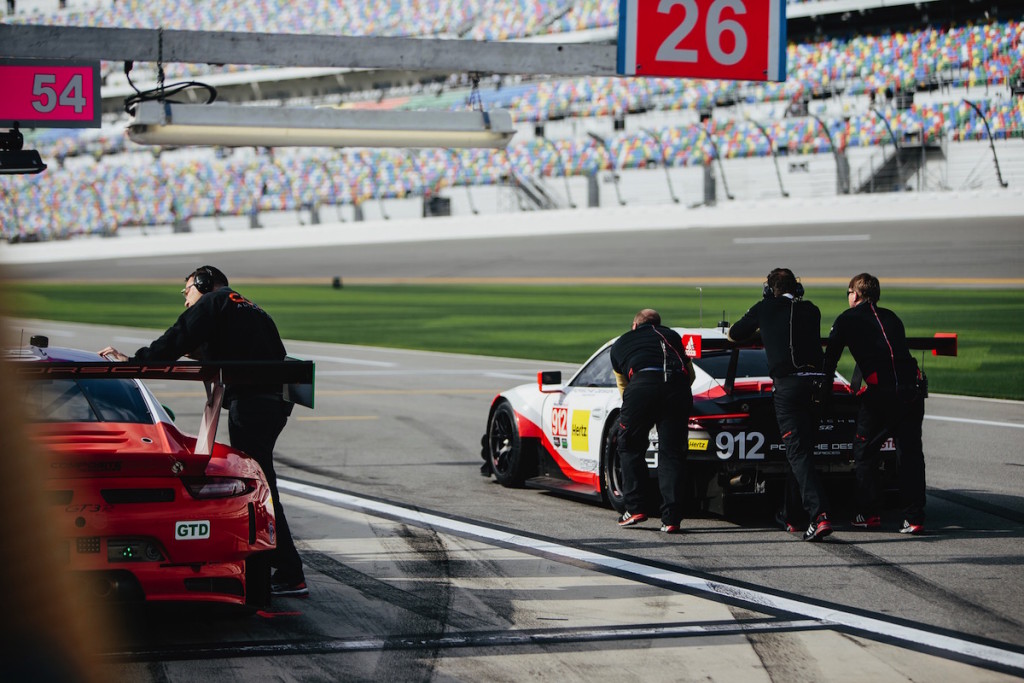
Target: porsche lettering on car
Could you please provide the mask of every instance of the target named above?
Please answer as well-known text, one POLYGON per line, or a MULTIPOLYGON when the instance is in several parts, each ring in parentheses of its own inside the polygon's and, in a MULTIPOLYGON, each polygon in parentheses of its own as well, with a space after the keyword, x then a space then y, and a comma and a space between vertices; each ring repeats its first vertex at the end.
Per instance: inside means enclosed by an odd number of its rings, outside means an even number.
POLYGON ((94 353, 49 346, 45 337, 33 337, 29 346, 6 352, 7 370, 21 379, 18 390, 30 420, 28 434, 39 446, 39 462, 44 472, 45 492, 63 544, 60 554, 68 571, 93 593, 115 602, 198 602, 260 607, 269 601, 270 568, 268 554, 276 544, 275 518, 269 485, 258 463, 243 453, 215 440, 225 381, 312 384, 313 365, 307 361, 238 364, 181 362, 147 366, 108 362, 94 353), (198 436, 182 432, 141 378, 203 380, 207 390, 198 436))
MULTIPOLYGON (((482 457, 498 482, 504 486, 543 488, 589 499, 602 500, 621 512, 624 508, 617 448, 617 417, 622 403, 609 359, 614 338, 603 345, 564 384, 560 372, 540 372, 536 383, 524 384, 499 393, 491 404, 482 441, 482 457)), ((690 415, 687 463, 691 502, 701 510, 722 511, 730 494, 776 494, 788 468, 771 398, 773 384, 763 346, 728 342, 724 329, 702 330, 676 328, 695 367, 693 410, 690 415)), ((853 442, 858 404, 859 380, 852 382, 837 373, 832 380, 831 399, 822 406, 815 449, 815 465, 825 478, 853 477, 853 442)), ((938 335, 934 338, 908 338, 910 347, 955 356, 956 335, 938 335)), ((882 448, 887 482, 894 485, 897 465, 894 448, 890 443, 882 448)), ((652 429, 646 458, 651 476, 655 476, 658 463, 658 434, 652 429)))

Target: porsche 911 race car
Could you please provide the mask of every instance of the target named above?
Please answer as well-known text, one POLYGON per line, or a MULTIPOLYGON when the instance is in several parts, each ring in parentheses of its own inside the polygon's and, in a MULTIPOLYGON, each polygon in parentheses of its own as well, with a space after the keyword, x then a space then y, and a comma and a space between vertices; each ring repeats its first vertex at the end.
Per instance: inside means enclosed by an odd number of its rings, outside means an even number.
POLYGON ((312 383, 312 362, 290 360, 279 363, 206 363, 186 362, 142 364, 107 362, 95 353, 48 346, 46 338, 36 336, 29 346, 5 353, 9 367, 20 380, 21 401, 30 417, 29 436, 41 446, 48 502, 52 505, 63 541, 61 556, 68 569, 91 594, 117 602, 176 601, 230 604, 259 608, 269 601, 270 566, 266 554, 275 547, 275 519, 270 490, 260 466, 243 453, 214 440, 225 383, 312 383), (205 381, 207 398, 198 437, 182 433, 142 379, 184 379, 205 381))
MULTIPOLYGON (((537 383, 525 384, 500 393, 491 405, 482 442, 482 455, 497 481, 504 486, 544 488, 573 496, 603 501, 620 512, 624 510, 617 446, 617 416, 622 404, 609 357, 614 339, 608 341, 564 384, 560 372, 539 372, 537 383)), ((690 415, 687 467, 692 506, 701 511, 724 512, 730 494, 762 494, 780 497, 788 466, 775 415, 767 359, 764 348, 752 343, 739 344, 728 341, 724 330, 697 330, 676 328, 695 367, 693 410, 690 415)), ((814 463, 825 480, 853 476, 853 443, 860 385, 856 370, 853 384, 837 373, 833 379, 831 400, 823 403, 814 463)), ((956 335, 907 339, 911 349, 930 349, 943 355, 956 355, 956 335)), ((897 484, 897 451, 890 440, 883 447, 884 482, 891 488, 897 484)), ((651 477, 655 476, 658 462, 658 435, 653 428, 646 457, 651 477)))

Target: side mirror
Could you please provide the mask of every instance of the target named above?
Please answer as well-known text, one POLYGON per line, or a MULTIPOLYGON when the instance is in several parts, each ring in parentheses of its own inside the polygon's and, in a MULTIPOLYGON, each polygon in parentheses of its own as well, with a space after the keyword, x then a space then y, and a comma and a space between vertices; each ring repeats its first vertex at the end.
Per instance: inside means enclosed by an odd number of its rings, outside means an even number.
POLYGON ((560 371, 542 371, 537 374, 539 391, 542 393, 557 393, 561 391, 562 380, 560 371), (555 385, 555 388, 551 388, 551 385, 555 385))
POLYGON ((176 416, 173 410, 167 406, 161 403, 161 406, 172 420, 172 422, 176 422, 176 416))

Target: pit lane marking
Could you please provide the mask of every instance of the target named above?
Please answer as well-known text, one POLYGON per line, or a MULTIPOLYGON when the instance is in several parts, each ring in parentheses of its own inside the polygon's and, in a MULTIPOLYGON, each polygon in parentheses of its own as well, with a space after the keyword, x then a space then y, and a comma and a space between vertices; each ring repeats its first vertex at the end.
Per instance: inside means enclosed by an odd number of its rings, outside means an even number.
POLYGON ((350 396, 373 395, 443 395, 453 394, 476 395, 482 394, 489 395, 496 395, 501 390, 489 389, 447 389, 439 388, 418 390, 410 389, 363 389, 341 390, 316 390, 316 396, 350 396))
POLYGON ((933 415, 926 415, 925 419, 963 423, 975 424, 977 425, 1016 428, 1020 429, 1024 428, 1024 424, 1004 422, 954 417, 933 415))
POLYGON ((852 631, 861 636, 898 643, 905 647, 954 659, 970 661, 1013 672, 1018 675, 1024 674, 1024 652, 981 643, 880 618, 846 611, 836 606, 808 602, 685 572, 564 545, 541 538, 535 538, 506 530, 493 528, 291 480, 278 479, 279 489, 299 496, 344 508, 410 523, 420 527, 471 537, 560 561, 586 564, 598 570, 657 584, 670 586, 735 602, 757 610, 777 611, 816 621, 825 626, 852 631))
POLYGON ((344 357, 317 355, 310 355, 304 354, 302 359, 320 362, 324 362, 353 365, 369 366, 374 367, 395 367, 398 363, 385 361, 376 361, 344 357))

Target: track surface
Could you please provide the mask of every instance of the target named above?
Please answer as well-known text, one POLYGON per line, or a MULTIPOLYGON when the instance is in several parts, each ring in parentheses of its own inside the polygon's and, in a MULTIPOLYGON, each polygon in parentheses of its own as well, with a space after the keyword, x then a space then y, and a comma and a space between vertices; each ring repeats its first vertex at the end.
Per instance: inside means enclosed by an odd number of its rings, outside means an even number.
MULTIPOLYGON (((1018 589, 1024 557, 1024 467, 1019 448, 1024 421, 1024 404, 940 396, 929 399, 925 441, 930 484, 928 536, 910 539, 895 533, 898 517, 891 513, 882 532, 857 533, 841 526, 830 544, 806 544, 758 519, 731 521, 712 517, 687 520, 681 536, 665 537, 653 527, 619 530, 609 509, 530 490, 507 490, 478 475, 479 443, 488 404, 497 390, 534 378, 536 370, 568 367, 524 361, 289 342, 289 352, 317 361, 317 410, 297 410, 279 443, 277 460, 287 509, 307 563, 311 598, 276 601, 270 613, 239 620, 212 620, 201 614, 144 614, 113 641, 102 659, 111 676, 126 680, 201 680, 214 674, 226 680, 372 680, 395 676, 411 680, 612 679, 634 670, 645 680, 753 679, 768 680, 987 680, 1024 672, 1024 597, 1018 589), (700 591, 693 582, 720 582, 725 588, 700 591), (914 638, 897 637, 898 627, 910 627, 914 638)), ((128 348, 152 338, 153 331, 48 323, 24 325, 50 335, 53 343, 97 348, 109 342, 128 348)), ((183 426, 197 425, 203 395, 195 386, 152 385, 183 426)))
POLYGON ((69 281, 124 280, 156 280, 176 282, 201 263, 213 262, 236 280, 295 280, 328 282, 335 276, 350 280, 392 281, 424 278, 458 280, 469 278, 570 278, 681 279, 692 283, 758 282, 775 266, 790 267, 807 282, 846 282, 854 274, 867 270, 879 276, 885 284, 923 284, 937 286, 1024 286, 1024 229, 1021 218, 921 220, 888 220, 881 215, 877 221, 828 225, 691 228, 684 230, 631 230, 624 224, 621 231, 596 235, 558 234, 542 237, 502 237, 401 243, 301 246, 302 228, 296 229, 296 247, 270 250, 245 250, 246 232, 236 232, 238 240, 230 250, 131 258, 116 257, 117 240, 110 240, 111 257, 87 261, 4 265, 1 272, 9 279, 69 281))
MULTIPOLYGON (((479 440, 490 401, 499 390, 532 379, 538 369, 572 369, 560 364, 289 342, 289 352, 317 361, 317 411, 297 410, 277 447, 284 502, 305 558, 312 597, 277 601, 266 614, 234 619, 188 611, 128 613, 97 662, 109 679, 143 681, 508 680, 740 680, 993 680, 1024 675, 1024 595, 1020 590, 1024 557, 1024 458, 1021 454, 1024 404, 942 396, 929 398, 925 434, 929 487, 929 535, 908 539, 894 532, 900 520, 892 512, 880 533, 856 533, 841 525, 830 544, 805 544, 772 527, 765 519, 687 519, 681 536, 666 537, 652 528, 618 530, 611 510, 535 491, 505 489, 478 475, 479 440)), ((341 276, 348 281, 579 278, 757 283, 772 266, 790 266, 809 283, 844 283, 851 274, 869 269, 889 284, 1024 287, 1024 232, 1018 219, 857 222, 834 227, 699 228, 577 235, 222 252, 3 266, 5 278, 77 281, 163 280, 174 283, 201 262, 215 262, 235 280, 315 280, 341 276)), ((153 339, 157 331, 34 322, 10 326, 50 335, 54 345, 132 349, 153 339)), ((185 429, 196 429, 202 397, 195 386, 153 385, 185 429)))

